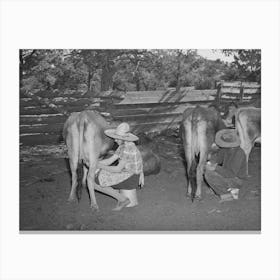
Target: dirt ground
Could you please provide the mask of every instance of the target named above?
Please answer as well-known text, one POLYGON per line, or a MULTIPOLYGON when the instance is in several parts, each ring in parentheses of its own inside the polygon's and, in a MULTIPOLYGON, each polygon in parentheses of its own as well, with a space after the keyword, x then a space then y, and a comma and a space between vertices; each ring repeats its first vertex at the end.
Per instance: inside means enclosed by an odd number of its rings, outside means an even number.
POLYGON ((69 204, 67 200, 70 190, 71 179, 68 169, 68 160, 55 154, 46 155, 39 153, 21 152, 20 161, 20 229, 25 231, 46 230, 58 231, 62 230, 103 231, 178 231, 229 231, 261 231, 261 147, 255 147, 250 155, 249 170, 250 176, 241 190, 238 200, 220 203, 218 199, 205 185, 203 189, 203 200, 191 202, 186 196, 186 182, 185 171, 181 155, 178 151, 180 145, 166 139, 158 138, 162 169, 159 174, 146 177, 144 188, 137 190, 139 205, 133 208, 126 208, 119 212, 115 212, 111 210, 116 204, 115 199, 96 192, 96 197, 100 209, 97 213, 91 211, 88 194, 85 189, 80 203, 69 204))

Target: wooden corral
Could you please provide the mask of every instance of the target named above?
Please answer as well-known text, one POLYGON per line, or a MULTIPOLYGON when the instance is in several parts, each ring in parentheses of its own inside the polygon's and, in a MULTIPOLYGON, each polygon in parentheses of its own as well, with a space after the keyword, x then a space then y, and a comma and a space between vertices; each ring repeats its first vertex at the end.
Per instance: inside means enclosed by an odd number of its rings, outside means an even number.
POLYGON ((253 82, 246 82, 238 81, 228 82, 222 81, 217 84, 217 100, 219 103, 223 103, 232 102, 232 101, 246 104, 246 102, 251 103, 259 103, 260 105, 261 95, 261 85, 257 83, 253 82))
POLYGON ((225 102, 232 101, 242 103, 255 102, 255 100, 260 100, 260 85, 253 83, 247 83, 235 82, 229 83, 221 82, 216 90, 195 90, 192 88, 184 88, 177 92, 173 89, 152 91, 130 92, 123 93, 119 92, 109 92, 103 93, 99 96, 83 95, 82 93, 70 92, 62 94, 58 92, 39 92, 32 94, 21 94, 20 103, 20 142, 24 145, 56 144, 63 139, 61 135, 63 124, 71 112, 80 111, 87 109, 99 111, 110 123, 118 123, 124 121, 129 123, 134 133, 146 132, 159 132, 166 129, 178 127, 180 122, 183 111, 189 106, 200 104, 206 106, 214 102, 221 104, 225 102))

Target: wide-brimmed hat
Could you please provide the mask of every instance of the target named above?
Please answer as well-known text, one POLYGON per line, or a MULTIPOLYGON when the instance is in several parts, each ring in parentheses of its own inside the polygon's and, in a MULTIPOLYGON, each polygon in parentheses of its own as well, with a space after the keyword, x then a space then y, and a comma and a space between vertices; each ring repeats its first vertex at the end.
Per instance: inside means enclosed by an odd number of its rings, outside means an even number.
POLYGON ((137 141, 139 138, 135 135, 129 132, 130 130, 129 124, 124 122, 125 123, 121 123, 116 129, 108 129, 104 131, 106 135, 112 138, 116 139, 120 139, 126 141, 137 141))
POLYGON ((216 144, 221 147, 228 148, 236 147, 240 146, 240 139, 235 129, 222 129, 216 133, 215 140, 216 144))

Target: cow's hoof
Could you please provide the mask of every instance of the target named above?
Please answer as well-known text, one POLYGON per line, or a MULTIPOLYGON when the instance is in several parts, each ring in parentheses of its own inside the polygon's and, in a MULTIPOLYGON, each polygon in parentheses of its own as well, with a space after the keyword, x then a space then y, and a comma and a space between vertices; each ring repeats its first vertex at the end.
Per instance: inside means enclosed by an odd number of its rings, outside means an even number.
POLYGON ((92 211, 95 212, 99 211, 99 208, 97 204, 91 204, 91 206, 90 206, 92 211))
POLYGON ((202 201, 202 197, 197 195, 196 196, 192 198, 192 195, 188 193, 186 195, 187 199, 190 199, 198 201, 202 201))
POLYGON ((69 197, 67 201, 67 202, 72 204, 73 203, 78 203, 78 198, 76 197, 69 197))
POLYGON ((189 199, 191 199, 191 194, 190 193, 186 193, 186 197, 189 199))

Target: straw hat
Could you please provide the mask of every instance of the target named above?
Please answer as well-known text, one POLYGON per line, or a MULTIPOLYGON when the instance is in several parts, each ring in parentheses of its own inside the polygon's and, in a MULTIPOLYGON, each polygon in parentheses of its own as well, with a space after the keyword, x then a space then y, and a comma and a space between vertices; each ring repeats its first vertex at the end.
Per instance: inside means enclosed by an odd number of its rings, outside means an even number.
POLYGON ((137 141, 139 138, 135 135, 129 132, 130 130, 129 124, 124 122, 125 123, 121 123, 116 129, 108 129, 104 131, 106 135, 112 138, 116 139, 120 139, 126 141, 137 141))
POLYGON ((215 140, 216 144, 221 147, 228 148, 236 147, 240 146, 240 139, 235 129, 222 129, 216 133, 215 140))

